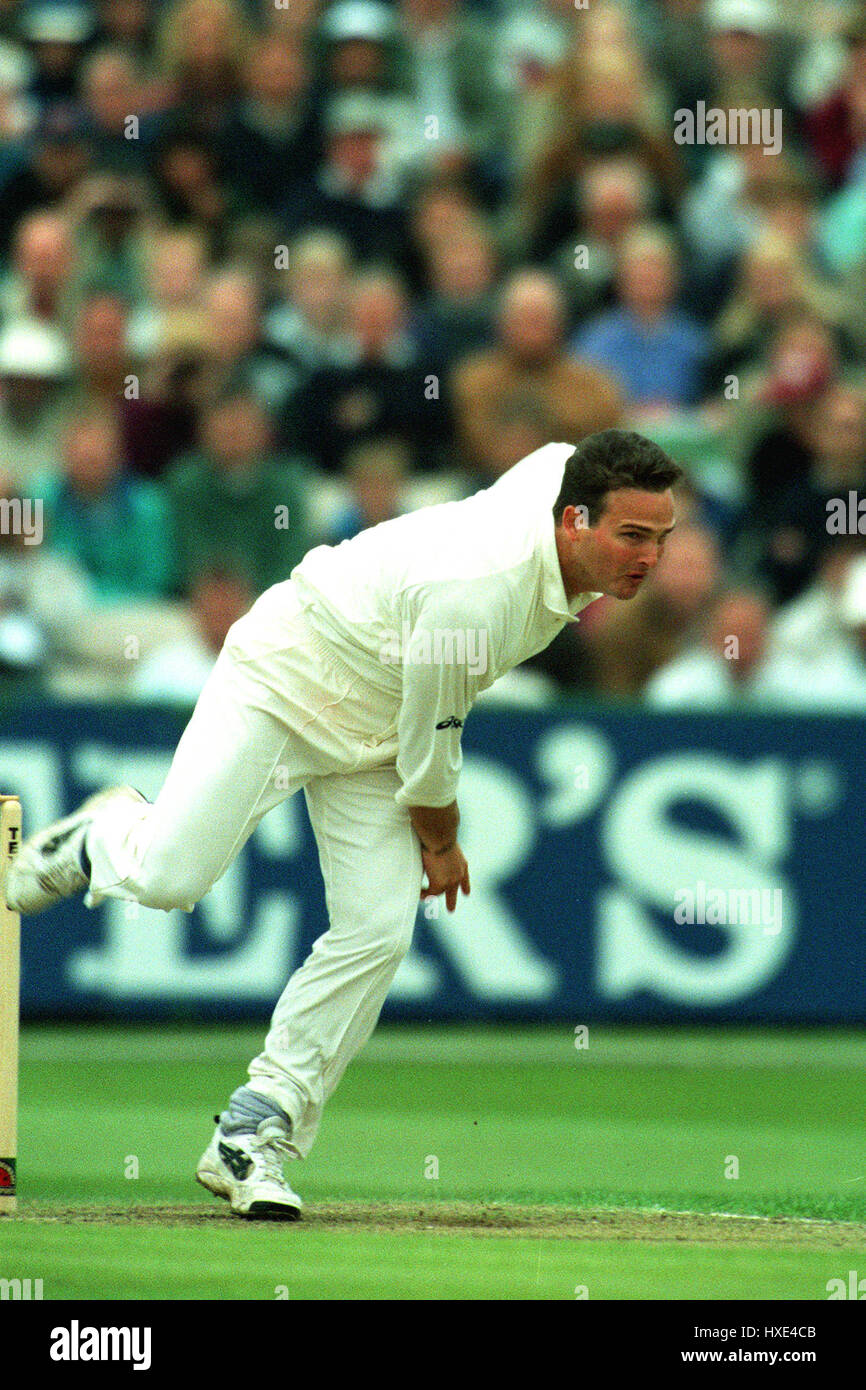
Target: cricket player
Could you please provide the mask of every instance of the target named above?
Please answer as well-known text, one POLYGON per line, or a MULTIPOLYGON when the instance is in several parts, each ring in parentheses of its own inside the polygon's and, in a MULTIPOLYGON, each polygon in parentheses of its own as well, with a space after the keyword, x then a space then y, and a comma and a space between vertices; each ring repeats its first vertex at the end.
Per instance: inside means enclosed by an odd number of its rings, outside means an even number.
POLYGON ((591 602, 605 594, 628 601, 657 563, 674 521, 672 487, 681 471, 660 448, 636 433, 607 429, 578 444, 552 443, 528 455, 491 486, 464 500, 434 505, 378 525, 339 545, 313 548, 286 580, 267 590, 232 628, 182 737, 162 788, 152 805, 130 786, 106 790, 23 844, 6 877, 8 906, 31 914, 83 889, 88 907, 116 897, 164 910, 191 908, 223 874, 265 813, 303 787, 324 880, 329 926, 289 981, 275 1008, 262 1053, 250 1063, 248 1081, 232 1093, 197 1168, 197 1179, 241 1217, 294 1220, 302 1209, 283 1172, 284 1159, 310 1153, 327 1099, 375 1026, 390 984, 409 947, 420 899, 443 895, 449 913, 470 889, 469 867, 459 844, 457 795, 463 725, 478 693, 544 647, 591 602))

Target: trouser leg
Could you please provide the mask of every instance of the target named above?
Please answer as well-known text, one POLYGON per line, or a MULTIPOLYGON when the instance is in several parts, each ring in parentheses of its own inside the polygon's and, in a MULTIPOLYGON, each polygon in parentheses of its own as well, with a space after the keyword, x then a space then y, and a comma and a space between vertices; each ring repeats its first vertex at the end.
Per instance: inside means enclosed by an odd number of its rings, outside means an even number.
POLYGON ((256 704, 247 674, 224 652, 219 658, 178 745, 167 778, 153 805, 113 801, 97 811, 87 834, 87 851, 92 865, 88 905, 93 906, 110 897, 128 899, 153 908, 190 910, 226 869, 264 814, 300 787, 312 771, 309 750, 294 731, 272 713, 256 704))
POLYGON ((394 975, 410 944, 419 903, 423 873, 420 846, 405 809, 393 800, 400 783, 393 766, 369 772, 316 778, 306 785, 305 795, 319 850, 330 926, 292 977, 277 1004, 263 1052, 250 1064, 250 1087, 278 1104, 293 1120, 292 1146, 305 1157, 314 1142, 324 1105, 346 1068, 372 1033, 394 975))

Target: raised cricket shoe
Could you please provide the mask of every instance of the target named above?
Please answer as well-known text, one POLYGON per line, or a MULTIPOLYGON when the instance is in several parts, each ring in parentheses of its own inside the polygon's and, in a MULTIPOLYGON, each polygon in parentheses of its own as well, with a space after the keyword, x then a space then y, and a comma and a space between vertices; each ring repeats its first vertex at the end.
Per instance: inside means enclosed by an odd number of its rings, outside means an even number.
POLYGON ((286 1182, 282 1168, 285 1151, 282 1147, 290 1132, 285 1122, 277 1115, 262 1120, 254 1132, 226 1134, 218 1123, 210 1143, 199 1161, 196 1173, 197 1181, 215 1195, 228 1200, 234 1214, 247 1219, 297 1221, 301 1217, 302 1201, 286 1182))
POLYGON ((75 813, 56 822, 24 841, 9 867, 6 884, 6 904, 11 910, 26 914, 35 914, 87 887, 89 882, 89 868, 85 853, 85 837, 95 810, 109 800, 117 798, 130 798, 143 803, 147 800, 132 787, 116 787, 96 794, 85 800, 75 813))

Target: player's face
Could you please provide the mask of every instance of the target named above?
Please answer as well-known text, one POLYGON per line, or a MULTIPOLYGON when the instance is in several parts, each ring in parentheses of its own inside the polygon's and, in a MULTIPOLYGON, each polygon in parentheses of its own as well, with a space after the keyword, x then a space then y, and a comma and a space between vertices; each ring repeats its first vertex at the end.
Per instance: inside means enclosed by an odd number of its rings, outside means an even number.
POLYGON ((674 524, 673 500, 670 491, 655 493, 634 489, 619 489, 608 494, 605 507, 595 525, 582 528, 578 525, 569 536, 568 524, 565 532, 573 542, 566 547, 573 562, 575 581, 583 577, 582 590, 600 592, 621 599, 628 599, 635 596, 661 557, 665 541, 674 524))

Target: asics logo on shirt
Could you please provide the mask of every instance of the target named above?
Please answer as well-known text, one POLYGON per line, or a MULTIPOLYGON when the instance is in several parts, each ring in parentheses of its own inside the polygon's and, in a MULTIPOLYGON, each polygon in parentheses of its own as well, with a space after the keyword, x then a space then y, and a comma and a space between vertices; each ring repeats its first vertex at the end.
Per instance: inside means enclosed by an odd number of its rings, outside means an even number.
POLYGON ((464 721, 452 715, 446 719, 436 724, 436 730, 442 730, 450 728, 462 728, 464 721))

